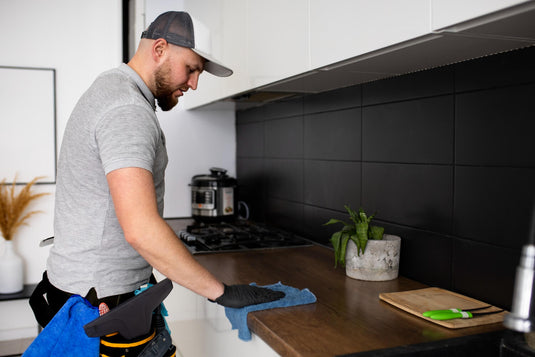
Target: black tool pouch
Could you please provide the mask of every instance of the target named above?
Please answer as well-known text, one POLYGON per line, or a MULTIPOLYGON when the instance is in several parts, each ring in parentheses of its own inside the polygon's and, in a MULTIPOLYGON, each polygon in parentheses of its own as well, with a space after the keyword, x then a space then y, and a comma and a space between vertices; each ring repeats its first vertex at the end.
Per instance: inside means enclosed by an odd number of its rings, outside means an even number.
POLYGON ((84 326, 84 330, 89 337, 101 337, 101 356, 108 356, 112 357, 119 356, 162 357, 172 356, 176 355, 176 347, 172 345, 170 336, 165 327, 165 323, 161 311, 161 303, 172 289, 172 283, 167 278, 130 299, 84 326))

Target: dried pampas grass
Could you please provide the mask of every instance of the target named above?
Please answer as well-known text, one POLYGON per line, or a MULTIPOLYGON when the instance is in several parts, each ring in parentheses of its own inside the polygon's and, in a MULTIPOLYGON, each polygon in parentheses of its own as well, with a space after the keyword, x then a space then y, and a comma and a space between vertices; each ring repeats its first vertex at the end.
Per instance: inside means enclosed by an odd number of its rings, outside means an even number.
POLYGON ((0 182, 0 231, 3 237, 7 240, 12 240, 15 233, 20 226, 26 223, 27 219, 40 211, 32 211, 23 215, 30 202, 49 193, 42 193, 34 194, 31 189, 35 182, 45 177, 36 177, 22 188, 18 194, 15 194, 16 182, 16 176, 9 188, 4 179, 0 182))

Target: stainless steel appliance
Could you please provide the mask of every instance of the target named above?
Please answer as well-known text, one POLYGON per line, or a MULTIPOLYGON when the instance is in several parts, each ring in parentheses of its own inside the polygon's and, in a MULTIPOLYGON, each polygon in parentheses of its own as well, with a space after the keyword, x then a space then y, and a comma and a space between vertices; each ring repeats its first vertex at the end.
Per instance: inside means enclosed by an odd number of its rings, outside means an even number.
POLYGON ((237 180, 231 177, 226 174, 227 170, 220 168, 212 167, 209 174, 202 174, 193 176, 191 184, 192 210, 192 217, 201 221, 213 221, 230 220, 234 218, 236 214, 237 204, 237 198, 235 194, 235 190, 237 186, 237 180))
POLYGON ((309 246, 313 244, 306 239, 289 232, 265 225, 244 220, 237 219, 231 222, 220 222, 214 223, 200 222, 196 222, 190 225, 184 230, 178 231, 178 235, 192 254, 204 253, 210 253, 265 249, 296 247, 309 246))

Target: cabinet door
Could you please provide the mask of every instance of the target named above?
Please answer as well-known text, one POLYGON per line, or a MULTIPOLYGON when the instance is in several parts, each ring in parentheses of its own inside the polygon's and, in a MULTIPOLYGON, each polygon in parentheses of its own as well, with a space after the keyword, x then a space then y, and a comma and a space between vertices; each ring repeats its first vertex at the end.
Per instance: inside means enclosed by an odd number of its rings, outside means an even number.
POLYGON ((256 87, 307 71, 309 67, 308 10, 308 0, 272 0, 268 1, 262 0, 249 0, 247 17, 248 21, 246 34, 249 72, 251 87, 256 87))
POLYGON ((311 65, 313 69, 370 52, 394 44, 423 35, 429 32, 429 0, 423 0, 310 0, 310 41, 311 65))
POLYGON ((464 0, 431 0, 431 26, 432 30, 436 30, 451 26, 457 23, 468 20, 506 8, 518 4, 528 2, 524 0, 472 0, 468 1, 464 0))

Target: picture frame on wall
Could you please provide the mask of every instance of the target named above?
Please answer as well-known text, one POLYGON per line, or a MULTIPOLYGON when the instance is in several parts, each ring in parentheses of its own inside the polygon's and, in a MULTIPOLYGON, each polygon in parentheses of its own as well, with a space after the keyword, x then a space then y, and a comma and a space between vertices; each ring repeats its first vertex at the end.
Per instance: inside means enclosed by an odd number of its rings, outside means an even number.
POLYGON ((0 150, 1 154, 0 167, 0 180, 5 178, 8 183, 16 177, 18 185, 27 183, 37 176, 45 176, 40 182, 54 184, 56 180, 57 152, 56 131, 56 71, 52 68, 39 68, 0 66, 0 150))

